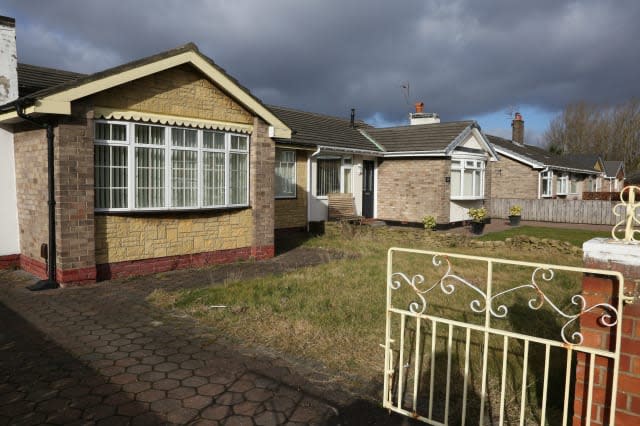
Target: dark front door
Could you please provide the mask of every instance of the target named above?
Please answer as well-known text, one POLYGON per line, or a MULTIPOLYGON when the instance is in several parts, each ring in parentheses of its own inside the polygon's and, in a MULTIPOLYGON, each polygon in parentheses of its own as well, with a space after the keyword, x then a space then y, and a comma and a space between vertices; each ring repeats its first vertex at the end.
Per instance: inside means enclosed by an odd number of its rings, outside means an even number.
POLYGON ((362 202, 363 216, 366 218, 372 218, 374 215, 374 171, 375 165, 374 161, 369 161, 365 160, 363 163, 363 185, 362 202))

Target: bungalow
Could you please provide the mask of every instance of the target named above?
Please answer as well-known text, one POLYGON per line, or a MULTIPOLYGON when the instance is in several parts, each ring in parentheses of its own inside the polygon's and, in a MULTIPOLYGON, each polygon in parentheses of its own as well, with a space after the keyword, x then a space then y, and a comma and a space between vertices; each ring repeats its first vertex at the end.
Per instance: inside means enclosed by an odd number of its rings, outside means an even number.
POLYGON ((531 199, 552 198, 581 199, 583 191, 595 191, 601 171, 594 168, 595 163, 586 162, 579 159, 555 155, 539 147, 524 144, 524 121, 519 113, 516 113, 512 126, 513 132, 511 140, 489 135, 488 138, 492 145, 500 156, 500 160, 492 164, 490 168, 491 192, 491 199, 508 198, 531 199))
POLYGON ((0 158, 3 232, 0 241, 0 265, 20 267, 39 276, 49 276, 49 283, 81 282, 249 258, 273 257, 275 139, 291 139, 291 130, 257 98, 191 44, 90 75, 81 75, 16 64, 15 20, 4 17, 0 19, 1 87, 5 88, 0 99, 0 158))
POLYGON ((410 125, 385 128, 374 128, 354 119, 349 120, 279 107, 269 107, 293 131, 290 139, 277 139, 276 157, 286 155, 292 160, 289 173, 279 172, 280 165, 276 164, 277 181, 287 176, 292 180, 286 186, 300 191, 306 187, 306 204, 297 194, 276 199, 276 228, 302 224, 302 213, 306 207, 308 222, 327 220, 327 193, 338 192, 353 194, 357 213, 365 217, 405 223, 419 223, 427 215, 433 216, 440 225, 468 220, 467 209, 483 205, 489 190, 484 178, 487 161, 497 161, 497 155, 475 121, 441 123, 437 114, 423 112, 423 103, 417 103, 415 113, 410 114, 410 125), (297 180, 293 183, 293 158, 296 162, 297 180), (307 169, 302 163, 306 159, 307 169))

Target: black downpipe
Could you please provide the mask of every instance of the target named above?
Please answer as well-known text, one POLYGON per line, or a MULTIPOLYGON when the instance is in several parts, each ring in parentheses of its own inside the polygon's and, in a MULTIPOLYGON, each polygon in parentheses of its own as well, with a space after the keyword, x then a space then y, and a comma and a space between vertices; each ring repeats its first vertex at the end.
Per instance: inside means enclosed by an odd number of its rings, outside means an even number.
POLYGON ((25 114, 21 104, 17 103, 15 105, 18 116, 31 123, 39 127, 46 129, 47 145, 48 192, 48 231, 47 280, 41 280, 32 285, 27 287, 30 291, 38 291, 58 288, 59 284, 56 279, 56 232, 55 211, 54 166, 54 125, 51 121, 44 123, 35 120, 25 114))

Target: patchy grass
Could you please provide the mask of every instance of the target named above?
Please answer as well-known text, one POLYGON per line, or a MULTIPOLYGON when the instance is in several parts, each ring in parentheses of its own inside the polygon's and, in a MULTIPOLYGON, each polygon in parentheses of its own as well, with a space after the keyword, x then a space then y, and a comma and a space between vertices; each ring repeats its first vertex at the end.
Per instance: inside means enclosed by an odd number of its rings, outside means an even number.
MULTIPOLYGON (((360 232, 314 238, 304 243, 307 247, 319 247, 344 251, 358 257, 297 270, 293 272, 242 281, 227 280, 224 284, 177 292, 155 291, 149 299, 159 306, 191 315, 203 324, 211 326, 211 330, 249 345, 257 345, 325 365, 347 384, 370 385, 377 390, 382 380, 384 352, 379 344, 383 343, 385 330, 386 258, 388 247, 396 246, 564 265, 581 266, 581 257, 550 249, 516 252, 511 246, 474 248, 458 237, 442 238, 442 233, 429 233, 419 230, 386 231, 383 235, 364 227, 360 232)), ((526 308, 527 302, 537 296, 532 290, 506 295, 501 301, 512 312, 507 319, 496 321, 496 328, 557 338, 561 324, 554 321, 548 307, 534 312, 526 308)), ((428 314, 481 324, 485 315, 473 313, 469 307, 478 294, 459 284, 450 296, 438 288, 428 295, 428 314)), ((437 282, 444 272, 443 266, 434 268, 431 257, 403 254, 397 256, 396 268, 410 276, 420 273, 425 276, 425 284, 437 282)), ((549 284, 537 275, 542 290, 562 308, 570 307, 569 297, 579 290, 579 277, 558 273, 549 284)), ((518 284, 530 283, 532 271, 512 266, 496 266, 493 272, 494 294, 518 284)), ((483 288, 487 273, 486 263, 454 260, 452 272, 483 288)), ((454 335, 454 369, 464 367, 464 336, 454 335)), ((501 368, 502 340, 491 342, 492 350, 489 366, 494 373, 501 368)), ((396 307, 405 308, 416 298, 406 285, 398 293, 396 307)), ((532 376, 530 401, 536 401, 540 385, 532 376)), ((478 336, 473 336, 472 354, 478 358, 481 351, 478 336)), ((446 364, 441 367, 443 357, 439 354, 437 384, 441 383, 446 364)), ((490 394, 494 394, 501 384, 492 379, 490 383, 490 394)), ((510 368, 516 378, 521 370, 515 360, 510 368)), ((513 358, 523 349, 515 343, 510 349, 513 358)), ((540 373, 539 369, 530 367, 531 375, 540 373)), ((444 337, 439 333, 437 342, 444 344, 444 337)), ((542 239, 544 234, 531 232, 542 239)), ((438 333, 447 332, 442 325, 438 333)), ((422 334, 430 327, 424 325, 422 334)), ((400 327, 394 322, 394 331, 400 327)))
POLYGON ((584 242, 590 239, 599 237, 604 238, 610 238, 612 233, 603 231, 595 231, 576 229, 550 228, 526 226, 512 228, 507 230, 489 233, 478 238, 485 241, 503 241, 507 238, 513 237, 519 235, 526 235, 531 237, 544 238, 570 242, 572 244, 576 246, 581 247, 584 242))

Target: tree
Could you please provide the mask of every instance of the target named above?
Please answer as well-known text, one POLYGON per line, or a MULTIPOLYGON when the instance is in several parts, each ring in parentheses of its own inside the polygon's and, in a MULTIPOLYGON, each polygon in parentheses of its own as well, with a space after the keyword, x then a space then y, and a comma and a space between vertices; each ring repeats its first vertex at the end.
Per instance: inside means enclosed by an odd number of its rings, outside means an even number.
POLYGON ((586 154, 597 154, 606 160, 619 160, 624 161, 627 171, 640 169, 640 100, 633 99, 624 103, 613 106, 599 106, 584 102, 580 102, 568 105, 558 116, 553 119, 543 137, 547 147, 551 152, 559 154, 569 153, 586 154))

